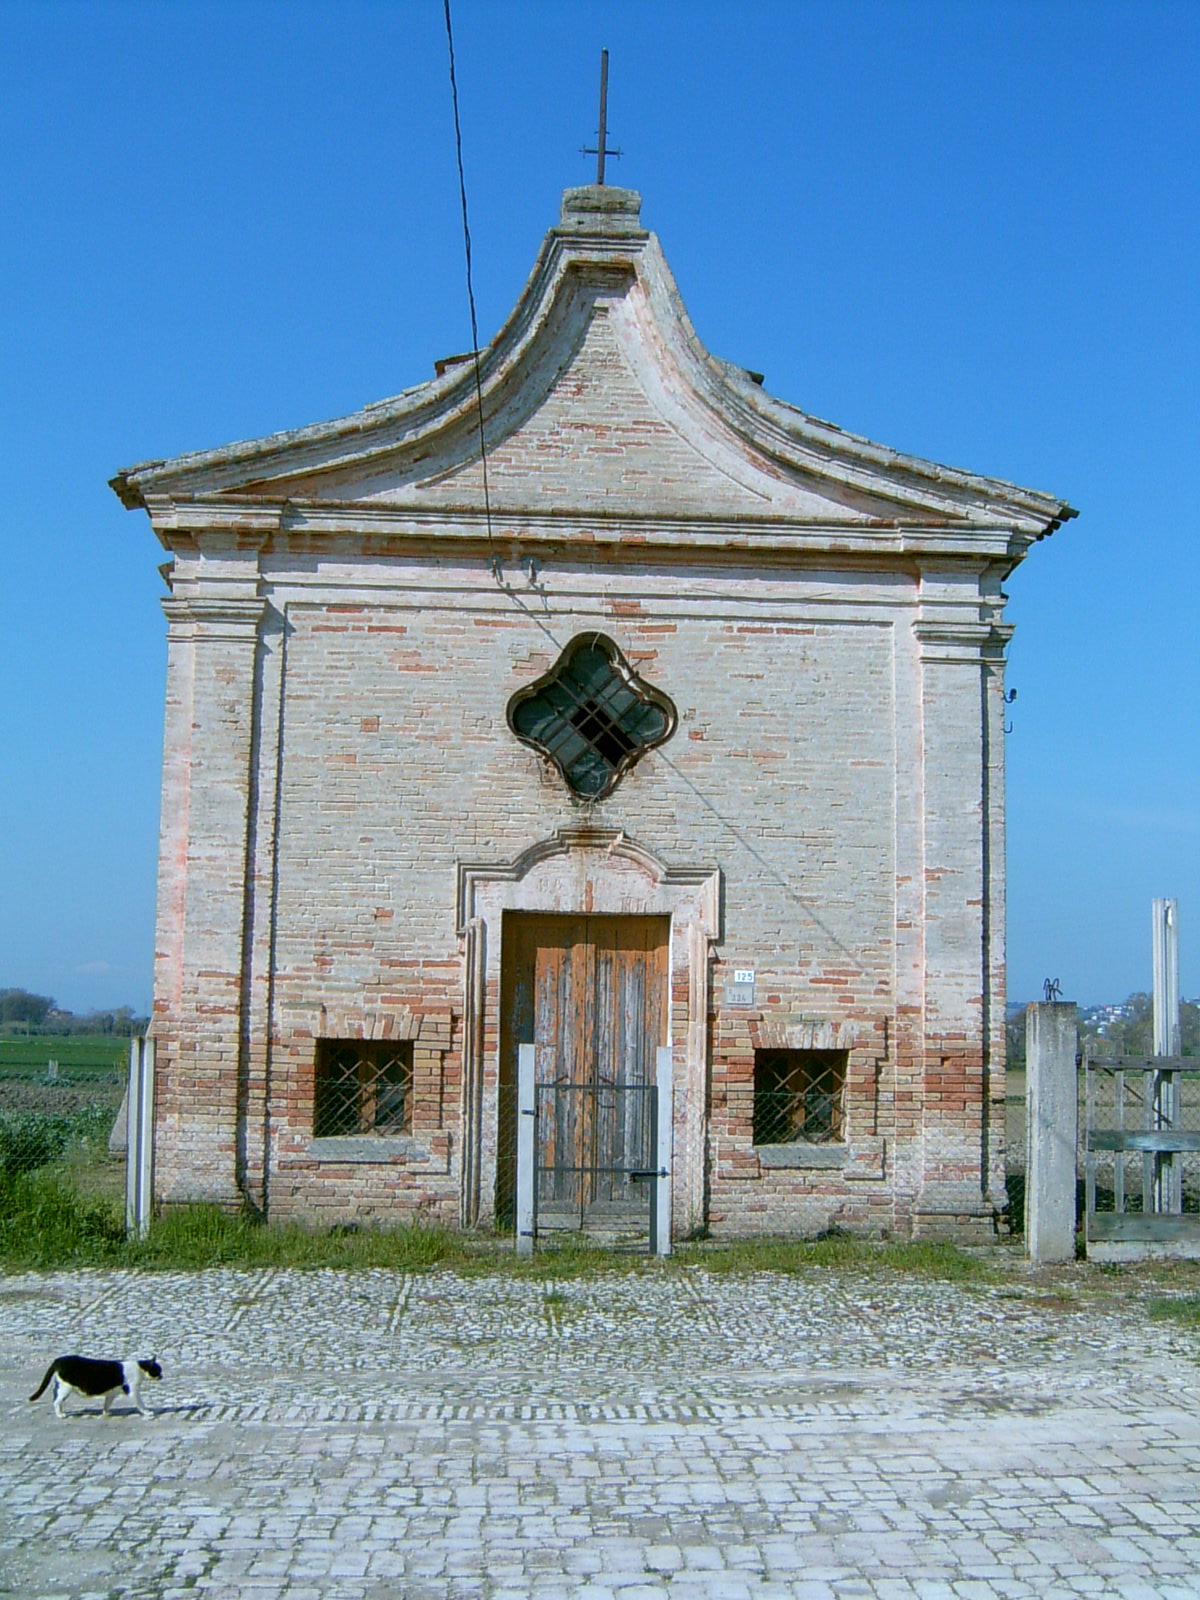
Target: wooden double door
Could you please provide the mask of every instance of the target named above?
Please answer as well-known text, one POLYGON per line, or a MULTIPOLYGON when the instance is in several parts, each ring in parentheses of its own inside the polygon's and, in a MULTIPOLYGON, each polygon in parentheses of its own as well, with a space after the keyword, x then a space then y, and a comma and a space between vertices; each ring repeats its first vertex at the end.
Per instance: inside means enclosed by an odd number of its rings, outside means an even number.
MULTIPOLYGON (((652 1124, 658 1048, 667 1042, 669 918, 509 913, 503 927, 500 1140, 515 1139, 518 1046, 535 1045, 537 1228, 623 1228, 643 1225, 649 1211, 652 1124)), ((511 1211, 511 1177, 504 1163, 498 1162, 498 1210, 502 1215, 511 1211)))

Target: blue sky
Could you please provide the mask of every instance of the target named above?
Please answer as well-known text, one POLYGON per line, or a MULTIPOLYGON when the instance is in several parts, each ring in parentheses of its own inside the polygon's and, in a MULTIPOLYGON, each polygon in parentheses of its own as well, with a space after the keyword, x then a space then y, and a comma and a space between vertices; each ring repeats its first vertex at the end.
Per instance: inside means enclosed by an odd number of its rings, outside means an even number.
MULTIPOLYGON (((1151 897, 1180 899, 1182 991, 1200 992, 1200 751, 1196 714, 1200 573, 1194 487, 1200 455, 1200 4, 988 3, 474 3, 452 3, 480 332, 490 339, 516 299, 565 186, 590 181, 600 47, 611 50, 609 180, 640 189, 702 341, 718 355, 765 372, 767 388, 818 416, 903 450, 1056 493, 1081 510, 1010 579, 1012 733, 1009 743, 1009 997, 1036 998, 1047 976, 1082 1003, 1149 986, 1151 897)), ((0 198, 7 224, 0 259, 0 534, 4 614, 0 648, 0 984, 30 987, 74 1008, 149 1003, 165 654, 158 547, 143 516, 123 511, 106 482, 120 466, 340 415, 431 375, 433 358, 470 346, 442 3, 20 4, 0 0, 0 198)))

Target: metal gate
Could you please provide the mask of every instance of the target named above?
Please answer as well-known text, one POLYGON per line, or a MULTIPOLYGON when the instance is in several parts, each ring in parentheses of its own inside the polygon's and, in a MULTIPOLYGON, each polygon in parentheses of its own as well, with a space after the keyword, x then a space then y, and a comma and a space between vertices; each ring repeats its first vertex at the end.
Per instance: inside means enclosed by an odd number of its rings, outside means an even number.
POLYGON ((670 1198, 673 1091, 671 1050, 664 1046, 657 1051, 655 1083, 637 1085, 540 1083, 535 1080, 536 1047, 522 1044, 519 1051, 518 1134, 516 1186, 516 1232, 519 1253, 530 1254, 537 1236, 556 1229, 588 1229, 600 1235, 645 1237, 653 1254, 670 1253, 670 1198), (570 1141, 566 1157, 554 1145, 563 1130, 570 1141), (579 1151, 591 1152, 587 1160, 578 1160, 579 1151))
POLYGON ((1089 1256, 1099 1259, 1131 1258, 1160 1251, 1178 1255, 1200 1255, 1200 1061, 1174 1056, 1091 1059, 1084 1057, 1085 1237, 1089 1256))
POLYGON ((649 1178, 653 1176, 654 1128, 657 1093, 656 1085, 594 1081, 590 1083, 546 1082, 535 1084, 537 1142, 536 1201, 540 1228, 582 1228, 585 1224, 602 1231, 649 1227, 649 1178))

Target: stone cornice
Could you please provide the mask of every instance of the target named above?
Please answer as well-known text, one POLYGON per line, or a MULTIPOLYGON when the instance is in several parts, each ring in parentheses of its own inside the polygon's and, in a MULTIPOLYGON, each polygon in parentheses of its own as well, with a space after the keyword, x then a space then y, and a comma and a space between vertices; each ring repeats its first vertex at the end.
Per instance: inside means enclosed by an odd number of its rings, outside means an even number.
POLYGON ((184 596, 168 596, 161 601, 168 623, 168 638, 173 639, 189 638, 215 642, 251 642, 257 639, 260 625, 268 605, 264 599, 200 594, 184 596))
POLYGON ((979 665, 984 659, 1001 659, 1014 631, 1013 625, 997 621, 921 619, 914 623, 914 635, 919 643, 921 660, 925 662, 959 663, 979 665))
POLYGON ((162 493, 146 496, 146 507, 153 527, 160 540, 169 548, 172 542, 170 535, 199 533, 218 530, 224 533, 255 538, 261 543, 280 530, 286 504, 263 497, 239 497, 199 500, 162 493))
MULTIPOLYGON (((593 513, 503 508, 492 513, 491 538, 504 552, 574 544, 635 551, 703 550, 707 553, 826 555, 914 560, 946 558, 1014 562, 1021 558, 1008 525, 922 524, 873 517, 856 523, 786 517, 686 517, 625 512, 593 513)), ((486 514, 477 506, 425 506, 296 500, 281 502, 223 495, 171 501, 155 510, 154 529, 169 549, 174 535, 183 540, 202 542, 206 536, 268 539, 273 535, 352 539, 415 547, 488 541, 486 514)))

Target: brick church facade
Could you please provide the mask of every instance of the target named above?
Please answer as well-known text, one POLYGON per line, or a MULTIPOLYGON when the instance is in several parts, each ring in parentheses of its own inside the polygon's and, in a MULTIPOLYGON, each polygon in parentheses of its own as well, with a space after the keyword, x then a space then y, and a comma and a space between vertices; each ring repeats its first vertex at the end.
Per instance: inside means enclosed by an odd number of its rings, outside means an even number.
POLYGON ((475 367, 469 358, 440 362, 436 378, 345 419, 124 470, 113 483, 125 505, 144 509, 168 554, 168 664, 155 972, 155 1200, 205 1199, 279 1219, 512 1227, 519 1046, 536 1046, 539 1205, 546 1227, 626 1224, 637 1212, 636 1098, 669 1052, 669 1190, 674 1234, 814 1233, 834 1225, 871 1234, 981 1236, 1004 1207, 1004 578, 1072 510, 1054 497, 902 455, 808 417, 701 347, 633 192, 595 186, 568 191, 520 300, 480 362, 490 521, 485 511, 475 367))

